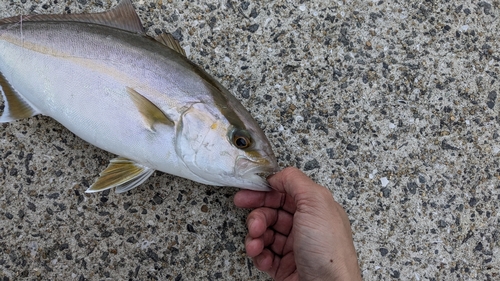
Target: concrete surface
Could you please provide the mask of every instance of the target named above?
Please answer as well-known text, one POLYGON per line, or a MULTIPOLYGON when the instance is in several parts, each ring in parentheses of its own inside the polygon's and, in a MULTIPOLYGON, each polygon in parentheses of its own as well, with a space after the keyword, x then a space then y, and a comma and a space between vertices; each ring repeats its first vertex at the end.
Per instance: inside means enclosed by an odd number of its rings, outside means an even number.
MULTIPOLYGON (((350 215, 364 280, 498 280, 500 276, 500 189, 499 144, 500 4, 497 0, 475 1, 281 1, 208 1, 134 0, 134 5, 149 33, 166 29, 178 38, 192 60, 205 68, 231 90, 262 124, 275 149, 282 167, 294 165, 304 170, 320 183, 328 186, 350 215)), ((231 202, 236 189, 208 187, 158 172, 142 186, 123 195, 107 192, 89 195, 83 193, 113 156, 89 145, 49 118, 36 117, 1 126, 0 134, 0 277, 7 280, 267 280, 266 275, 258 272, 244 253, 245 219, 248 211, 236 209, 231 202)), ((1 0, 0 17, 19 14, 103 11, 117 3, 113 0, 1 0)))

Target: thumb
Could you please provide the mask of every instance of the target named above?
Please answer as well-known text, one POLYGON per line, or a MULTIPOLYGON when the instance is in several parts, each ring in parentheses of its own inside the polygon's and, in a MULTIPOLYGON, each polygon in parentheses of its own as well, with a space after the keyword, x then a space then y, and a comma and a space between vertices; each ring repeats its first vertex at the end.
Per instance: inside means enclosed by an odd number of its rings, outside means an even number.
POLYGON ((298 169, 294 167, 288 167, 267 179, 269 183, 273 189, 281 193, 285 193, 290 195, 296 203, 298 198, 305 194, 310 193, 314 194, 316 190, 317 192, 324 191, 325 188, 317 184, 312 180, 308 176, 298 169))

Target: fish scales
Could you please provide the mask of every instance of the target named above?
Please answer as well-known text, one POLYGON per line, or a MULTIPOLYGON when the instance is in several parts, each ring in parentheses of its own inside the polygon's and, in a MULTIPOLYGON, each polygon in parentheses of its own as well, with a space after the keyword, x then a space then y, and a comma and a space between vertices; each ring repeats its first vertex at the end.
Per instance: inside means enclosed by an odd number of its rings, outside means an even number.
POLYGON ((201 183, 220 186, 227 185, 260 190, 268 190, 267 182, 260 176, 277 170, 277 164, 269 142, 247 110, 217 81, 183 55, 182 50, 175 40, 155 40, 136 30, 119 29, 120 24, 108 25, 115 13, 124 11, 136 16, 129 0, 123 0, 119 6, 110 12, 96 15, 106 18, 105 23, 97 17, 79 15, 78 20, 66 20, 50 14, 46 20, 38 15, 35 21, 16 22, 7 18, 0 27, 0 86, 7 104, 0 121, 9 122, 27 114, 22 108, 31 110, 30 115, 43 114, 52 117, 71 131, 91 144, 118 155, 97 181, 88 191, 92 192, 117 187, 117 192, 124 192, 142 183, 156 170, 187 178, 201 183))

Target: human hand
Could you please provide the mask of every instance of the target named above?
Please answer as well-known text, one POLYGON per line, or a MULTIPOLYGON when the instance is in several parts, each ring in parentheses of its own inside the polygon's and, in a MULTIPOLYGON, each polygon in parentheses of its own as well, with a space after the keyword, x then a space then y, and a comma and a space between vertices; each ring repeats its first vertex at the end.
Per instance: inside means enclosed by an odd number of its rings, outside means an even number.
POLYGON ((246 208, 257 208, 249 214, 247 221, 248 232, 245 242, 245 247, 248 256, 252 258, 255 265, 258 269, 268 273, 274 280, 362 280, 353 243, 350 225, 347 215, 343 209, 334 199, 330 191, 324 187, 317 184, 299 170, 295 168, 287 168, 267 179, 274 191, 264 192, 248 190, 241 190, 235 195, 234 202, 237 207, 246 208))

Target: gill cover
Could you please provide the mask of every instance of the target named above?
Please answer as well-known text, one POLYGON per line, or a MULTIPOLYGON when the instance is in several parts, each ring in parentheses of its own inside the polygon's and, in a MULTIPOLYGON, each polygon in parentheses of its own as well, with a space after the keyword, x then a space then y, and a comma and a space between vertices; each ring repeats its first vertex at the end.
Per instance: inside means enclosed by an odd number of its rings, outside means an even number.
POLYGON ((237 149, 231 146, 227 139, 227 129, 228 125, 224 119, 215 116, 212 112, 213 109, 203 103, 195 103, 187 110, 183 114, 177 129, 176 152, 192 173, 203 179, 206 184, 216 185, 220 186, 226 184, 221 182, 221 178, 225 178, 233 173, 235 158, 237 153, 237 149))

